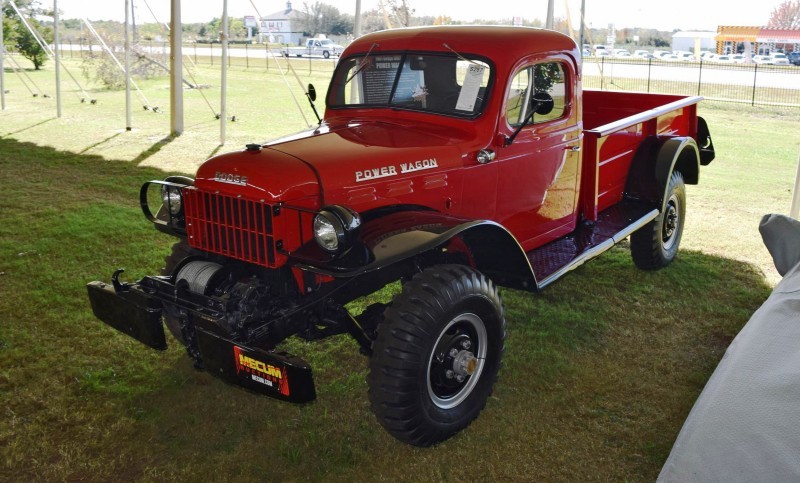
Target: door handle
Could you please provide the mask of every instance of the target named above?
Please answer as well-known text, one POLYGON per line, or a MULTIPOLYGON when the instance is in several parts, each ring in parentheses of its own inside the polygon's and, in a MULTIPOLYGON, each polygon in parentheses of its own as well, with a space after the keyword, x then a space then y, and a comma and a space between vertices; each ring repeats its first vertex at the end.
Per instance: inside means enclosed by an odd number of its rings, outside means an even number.
POLYGON ((573 152, 578 152, 581 150, 580 146, 576 146, 578 145, 574 146, 565 146, 564 150, 565 150, 573 152))

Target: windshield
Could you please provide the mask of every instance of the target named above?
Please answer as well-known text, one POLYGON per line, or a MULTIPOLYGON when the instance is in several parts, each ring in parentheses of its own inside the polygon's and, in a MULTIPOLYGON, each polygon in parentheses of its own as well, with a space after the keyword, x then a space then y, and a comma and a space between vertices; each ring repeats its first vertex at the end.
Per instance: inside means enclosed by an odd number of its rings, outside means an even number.
POLYGON ((335 73, 329 98, 329 106, 333 108, 350 107, 388 107, 430 112, 463 117, 477 116, 483 108, 491 76, 490 66, 483 61, 450 54, 391 53, 351 57, 340 62, 335 73))

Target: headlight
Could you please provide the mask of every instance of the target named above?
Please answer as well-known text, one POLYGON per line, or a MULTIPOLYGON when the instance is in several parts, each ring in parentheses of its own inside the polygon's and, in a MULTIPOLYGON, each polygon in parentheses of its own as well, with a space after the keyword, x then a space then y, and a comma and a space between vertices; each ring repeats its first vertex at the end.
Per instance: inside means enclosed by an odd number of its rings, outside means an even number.
POLYGON ((315 216, 313 224, 313 230, 315 239, 321 248, 330 252, 336 252, 345 250, 356 238, 361 222, 359 215, 355 212, 345 207, 337 205, 333 205, 323 209, 315 216))
POLYGON ((164 208, 172 215, 178 215, 182 209, 182 198, 179 187, 169 186, 164 185, 162 188, 162 197, 164 208))

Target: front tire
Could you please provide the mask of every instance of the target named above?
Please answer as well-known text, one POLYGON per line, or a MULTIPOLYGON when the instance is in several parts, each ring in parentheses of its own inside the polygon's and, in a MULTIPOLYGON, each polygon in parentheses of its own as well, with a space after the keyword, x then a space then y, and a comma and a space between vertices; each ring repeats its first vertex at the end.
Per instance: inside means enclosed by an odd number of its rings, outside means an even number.
POLYGON ((685 218, 686 200, 684 179, 680 172, 674 171, 670 177, 667 192, 667 199, 663 212, 652 221, 631 235, 631 252, 634 263, 637 267, 647 270, 655 270, 666 266, 676 257, 682 236, 685 218))
POLYGON ((373 411, 386 430, 399 440, 417 446, 429 446, 447 439, 466 427, 479 415, 492 391, 502 360, 506 332, 503 306, 498 290, 489 279, 469 267, 457 265, 441 265, 426 270, 414 277, 386 310, 374 344, 368 379, 369 393, 373 411))

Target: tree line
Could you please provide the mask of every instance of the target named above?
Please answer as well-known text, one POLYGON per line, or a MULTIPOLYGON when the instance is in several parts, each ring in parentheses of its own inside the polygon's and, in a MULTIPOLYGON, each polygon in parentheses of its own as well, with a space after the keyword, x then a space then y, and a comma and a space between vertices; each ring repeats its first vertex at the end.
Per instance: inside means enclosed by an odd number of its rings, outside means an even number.
MULTIPOLYGON (((409 0, 379 0, 378 7, 362 12, 361 18, 362 34, 391 28, 430 25, 469 24, 511 24, 513 19, 477 19, 467 22, 455 21, 447 16, 417 16, 409 0)), ((305 1, 293 19, 306 36, 315 36, 321 34, 336 36, 351 36, 354 30, 354 18, 352 14, 340 12, 338 8, 320 1, 309 2, 305 1)), ((7 51, 16 51, 33 63, 35 69, 40 69, 47 59, 46 54, 9 3, 3 3, 3 42, 7 51)), ((53 11, 42 7, 40 0, 15 0, 16 4, 28 23, 48 44, 53 41, 52 21, 40 21, 36 18, 52 17, 53 11)), ((673 32, 644 29, 627 28, 616 31, 617 45, 633 43, 634 36, 639 38, 638 44, 659 47, 669 46, 673 32)), ((767 27, 800 29, 800 0, 786 0, 772 11, 767 27)), ((182 24, 185 41, 217 41, 222 30, 221 19, 215 18, 207 22, 182 24)), ((92 40, 79 19, 64 19, 60 35, 64 42, 88 42, 92 40)), ((169 36, 164 25, 151 22, 137 25, 134 18, 133 30, 134 40, 164 40, 169 36)), ((243 18, 230 18, 228 27, 230 40, 243 40, 249 37, 243 18)), ((586 39, 587 43, 603 42, 607 36, 607 29, 588 29, 586 39)), ((96 23, 98 30, 108 32, 120 32, 121 22, 101 21, 96 23)), ((554 29, 572 35, 567 19, 555 19, 554 29)), ((541 19, 523 20, 524 26, 543 27, 544 23, 541 19)))

